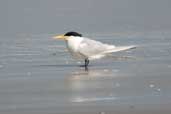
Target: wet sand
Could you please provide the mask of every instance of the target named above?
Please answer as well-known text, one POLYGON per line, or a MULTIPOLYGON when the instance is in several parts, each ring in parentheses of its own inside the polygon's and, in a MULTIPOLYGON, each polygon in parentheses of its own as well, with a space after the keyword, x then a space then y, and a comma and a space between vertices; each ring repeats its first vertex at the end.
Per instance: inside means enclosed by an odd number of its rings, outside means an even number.
POLYGON ((79 65, 84 64, 80 61, 76 61, 72 59, 65 49, 65 43, 61 41, 56 41, 50 38, 52 35, 45 34, 39 35, 26 35, 24 34, 13 37, 1 37, 0 40, 0 113, 7 114, 77 114, 75 113, 84 114, 114 114, 112 113, 121 114, 160 114, 162 113, 167 114, 171 113, 171 54, 171 31, 153 31, 149 32, 134 32, 101 34, 96 34, 86 35, 100 41, 118 45, 138 45, 138 48, 129 51, 118 53, 114 53, 112 57, 90 62, 89 71, 86 71, 79 65))

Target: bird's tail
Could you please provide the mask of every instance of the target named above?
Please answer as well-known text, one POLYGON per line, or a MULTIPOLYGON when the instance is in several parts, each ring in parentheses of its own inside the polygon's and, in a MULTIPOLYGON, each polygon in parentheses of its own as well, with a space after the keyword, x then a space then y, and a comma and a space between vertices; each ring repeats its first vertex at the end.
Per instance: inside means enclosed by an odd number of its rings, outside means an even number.
POLYGON ((104 54, 116 52, 129 50, 130 49, 134 49, 138 46, 133 45, 131 46, 119 46, 115 47, 112 49, 105 51, 104 54))

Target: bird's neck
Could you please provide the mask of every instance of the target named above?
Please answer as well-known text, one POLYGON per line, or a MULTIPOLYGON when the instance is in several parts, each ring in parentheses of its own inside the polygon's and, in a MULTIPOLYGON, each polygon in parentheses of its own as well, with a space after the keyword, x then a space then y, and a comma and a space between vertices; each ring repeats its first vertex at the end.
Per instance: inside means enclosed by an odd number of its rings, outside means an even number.
POLYGON ((83 39, 82 37, 70 37, 70 39, 69 37, 67 41, 66 41, 68 49, 74 52, 76 52, 78 48, 78 47, 83 39))

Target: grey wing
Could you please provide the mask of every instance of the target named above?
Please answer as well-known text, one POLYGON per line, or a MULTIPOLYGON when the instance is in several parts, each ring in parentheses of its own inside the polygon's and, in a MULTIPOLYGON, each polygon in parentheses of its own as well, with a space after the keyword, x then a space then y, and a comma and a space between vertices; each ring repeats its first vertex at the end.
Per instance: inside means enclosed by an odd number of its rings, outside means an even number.
POLYGON ((111 48, 115 47, 112 45, 104 44, 98 41, 93 40, 86 38, 84 38, 82 42, 80 44, 79 49, 79 53, 87 57, 90 57, 91 56, 100 54, 104 52, 110 48, 111 48))

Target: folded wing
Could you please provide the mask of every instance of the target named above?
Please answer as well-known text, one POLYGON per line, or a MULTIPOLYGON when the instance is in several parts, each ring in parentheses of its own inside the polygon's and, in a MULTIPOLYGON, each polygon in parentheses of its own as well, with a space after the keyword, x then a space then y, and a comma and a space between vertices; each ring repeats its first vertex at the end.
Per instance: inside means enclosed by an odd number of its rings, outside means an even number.
POLYGON ((84 38, 82 42, 80 44, 78 50, 80 54, 88 58, 96 59, 99 58, 103 57, 107 54, 115 52, 124 51, 131 49, 133 49, 137 47, 135 46, 117 46, 117 47, 113 45, 105 44, 98 41, 93 40, 86 38, 84 38))
POLYGON ((83 38, 83 40, 80 44, 78 49, 79 53, 87 57, 88 57, 101 54, 108 50, 111 50, 115 48, 115 46, 113 45, 104 44, 98 41, 93 40, 85 38, 84 40, 83 38))
POLYGON ((133 45, 131 46, 118 46, 112 49, 110 49, 103 52, 106 53, 111 53, 115 52, 124 51, 131 49, 135 49, 137 47, 133 45))

